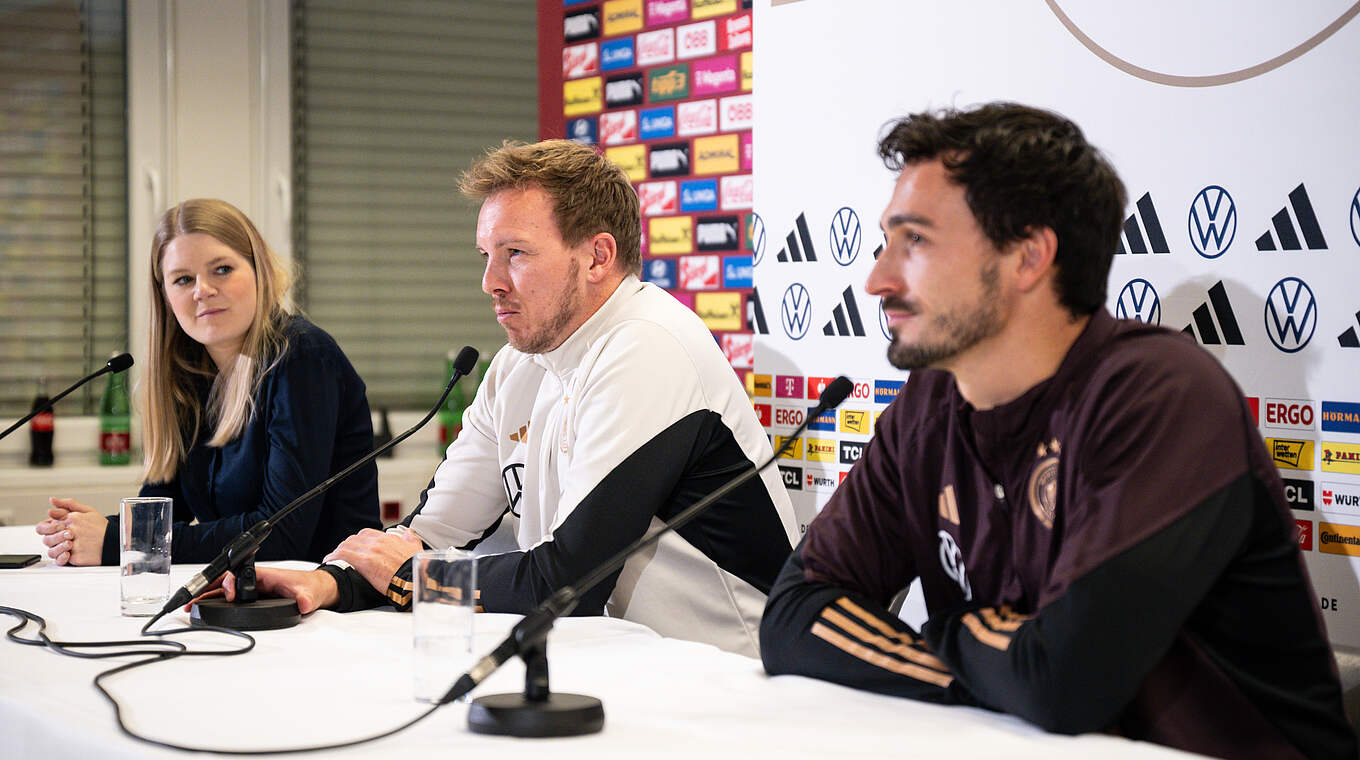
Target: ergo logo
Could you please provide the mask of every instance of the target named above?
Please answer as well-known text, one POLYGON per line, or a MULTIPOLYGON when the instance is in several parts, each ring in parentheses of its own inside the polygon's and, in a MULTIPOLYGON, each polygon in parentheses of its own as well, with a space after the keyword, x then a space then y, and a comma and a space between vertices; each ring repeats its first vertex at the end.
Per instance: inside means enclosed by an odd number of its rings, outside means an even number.
POLYGON ((775 407, 774 412, 774 424, 778 425, 793 426, 795 427, 803 423, 805 413, 800 409, 795 408, 775 407))
POLYGON ((1266 398, 1265 403, 1265 415, 1264 424, 1271 427, 1313 430, 1315 418, 1311 402, 1302 400, 1284 399, 1274 399, 1266 398))

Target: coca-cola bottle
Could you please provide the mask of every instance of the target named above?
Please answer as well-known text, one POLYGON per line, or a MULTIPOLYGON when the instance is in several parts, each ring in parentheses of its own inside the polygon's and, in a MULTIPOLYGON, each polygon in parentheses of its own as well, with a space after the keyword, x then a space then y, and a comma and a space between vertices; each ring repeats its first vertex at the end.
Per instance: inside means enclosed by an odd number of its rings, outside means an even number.
MULTIPOLYGON (((54 413, 49 409, 34 417, 29 423, 31 444, 29 462, 32 467, 51 467, 54 462, 53 448, 54 426, 54 413)), ((30 411, 41 408, 50 402, 47 387, 47 377, 41 377, 38 382, 38 390, 30 411)))

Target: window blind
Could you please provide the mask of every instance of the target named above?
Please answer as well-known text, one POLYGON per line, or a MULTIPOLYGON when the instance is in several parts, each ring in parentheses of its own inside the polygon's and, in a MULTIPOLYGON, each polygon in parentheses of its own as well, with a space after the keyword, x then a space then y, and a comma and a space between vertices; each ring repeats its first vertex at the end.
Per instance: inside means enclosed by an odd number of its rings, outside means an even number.
MULTIPOLYGON (((125 41, 123 4, 115 0, 0 0, 0 324, 0 414, 17 415, 28 411, 40 376, 46 376, 53 394, 104 363, 110 352, 128 350, 127 295, 125 41)), ((94 413, 101 386, 94 382, 61 402, 58 414, 94 413)))
POLYGON ((461 0, 454 2, 298 0, 293 6, 294 188, 294 255, 301 269, 298 297, 310 318, 335 337, 366 382, 374 407, 419 408, 434 402, 445 383, 443 369, 446 352, 470 343, 488 357, 506 341, 481 290, 482 261, 475 248, 476 208, 457 193, 457 176, 488 148, 508 139, 533 141, 537 127, 536 11, 533 0, 461 0))

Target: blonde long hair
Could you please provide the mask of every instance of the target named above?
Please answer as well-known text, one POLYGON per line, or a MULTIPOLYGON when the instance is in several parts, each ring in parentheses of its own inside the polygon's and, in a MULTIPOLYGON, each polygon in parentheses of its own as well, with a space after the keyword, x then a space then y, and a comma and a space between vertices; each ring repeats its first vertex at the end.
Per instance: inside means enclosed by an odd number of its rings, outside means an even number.
POLYGON ((148 350, 143 385, 145 481, 153 484, 171 480, 187 455, 186 443, 197 439, 201 425, 211 425, 214 433, 206 445, 218 448, 238 437, 255 412, 254 396, 263 379, 287 348, 282 328, 291 308, 287 298, 294 278, 265 243, 257 229, 241 211, 223 200, 192 198, 164 212, 153 239, 150 260, 151 290, 151 313, 148 350), (204 346, 185 334, 165 297, 162 264, 165 247, 177 237, 195 233, 207 234, 248 259, 255 273, 256 309, 239 354, 231 365, 218 370, 204 346), (205 410, 194 387, 201 378, 214 378, 205 410))

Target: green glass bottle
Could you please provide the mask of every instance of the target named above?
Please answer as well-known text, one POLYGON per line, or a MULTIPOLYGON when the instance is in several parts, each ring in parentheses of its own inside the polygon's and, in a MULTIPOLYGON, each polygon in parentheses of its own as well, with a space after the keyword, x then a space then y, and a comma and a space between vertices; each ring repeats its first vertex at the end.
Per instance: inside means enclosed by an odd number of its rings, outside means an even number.
POLYGON ((126 372, 114 372, 109 374, 101 401, 99 419, 100 465, 126 465, 130 463, 130 404, 126 384, 126 372))

